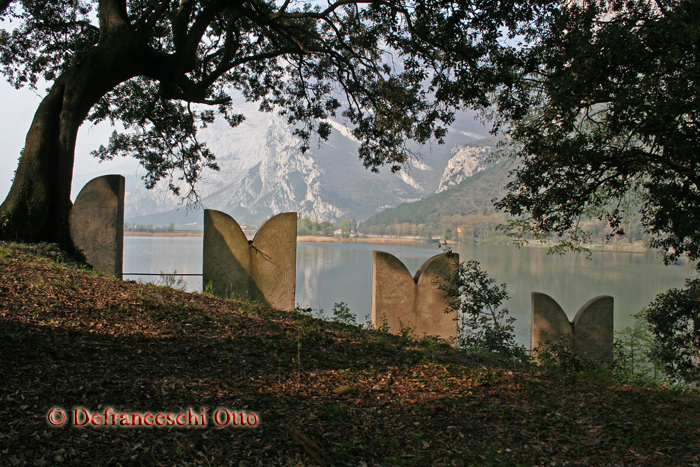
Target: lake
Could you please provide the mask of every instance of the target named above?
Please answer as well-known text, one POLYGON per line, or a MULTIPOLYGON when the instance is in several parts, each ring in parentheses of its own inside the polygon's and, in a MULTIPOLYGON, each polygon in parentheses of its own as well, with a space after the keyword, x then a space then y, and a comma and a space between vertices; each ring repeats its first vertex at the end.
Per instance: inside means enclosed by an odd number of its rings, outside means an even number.
MULTIPOLYGON (((657 294, 674 287, 682 287, 686 278, 693 274, 693 265, 685 261, 665 267, 655 252, 594 251, 588 261, 584 256, 571 254, 563 256, 547 255, 545 248, 529 247, 518 249, 509 245, 463 244, 452 248, 460 255, 460 261, 475 259, 499 283, 506 283, 510 298, 504 305, 516 319, 515 326, 518 342, 529 346, 530 322, 530 296, 532 292, 543 292, 555 299, 571 319, 583 304, 597 295, 610 295, 614 297, 615 330, 619 330, 633 323, 631 315, 637 313, 651 302, 657 294)), ((345 302, 361 323, 371 313, 372 250, 387 251, 399 258, 413 274, 429 257, 441 253, 436 244, 418 243, 404 244, 340 243, 300 243, 297 247, 296 303, 304 307, 310 307, 329 316, 335 303, 345 302)), ((202 274, 202 237, 145 237, 127 236, 124 240, 124 271, 145 273, 176 272, 183 274, 202 274)), ((202 277, 183 277, 189 291, 202 291, 202 277)), ((155 282, 159 276, 128 276, 124 278, 155 282)))

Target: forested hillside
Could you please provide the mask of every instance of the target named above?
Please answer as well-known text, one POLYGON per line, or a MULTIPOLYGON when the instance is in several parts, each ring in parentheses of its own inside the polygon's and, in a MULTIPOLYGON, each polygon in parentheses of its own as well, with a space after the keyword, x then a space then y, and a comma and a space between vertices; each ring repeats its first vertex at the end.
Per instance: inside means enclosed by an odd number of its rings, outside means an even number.
POLYGON ((513 163, 512 161, 501 161, 466 179, 457 185, 444 191, 415 202, 402 204, 395 208, 386 210, 360 223, 360 231, 367 234, 434 236, 440 235, 447 238, 466 237, 479 237, 488 233, 505 220, 505 216, 497 212, 493 206, 493 200, 502 197, 505 192, 504 188, 507 183, 508 169, 513 163))
MULTIPOLYGON (((506 159, 494 164, 480 172, 465 179, 457 185, 446 190, 415 202, 405 203, 377 214, 360 223, 358 229, 360 233, 399 236, 439 237, 450 240, 470 241, 474 239, 487 240, 506 240, 504 233, 495 229, 506 220, 506 215, 496 210, 493 205, 495 200, 502 198, 505 194, 505 187, 509 180, 508 173, 517 164, 512 159, 506 159)), ((625 224, 626 236, 617 241, 634 243, 648 240, 643 231, 638 210, 631 206, 632 214, 625 224)), ((605 242, 610 229, 593 214, 581 220, 580 227, 590 233, 592 242, 605 242)))

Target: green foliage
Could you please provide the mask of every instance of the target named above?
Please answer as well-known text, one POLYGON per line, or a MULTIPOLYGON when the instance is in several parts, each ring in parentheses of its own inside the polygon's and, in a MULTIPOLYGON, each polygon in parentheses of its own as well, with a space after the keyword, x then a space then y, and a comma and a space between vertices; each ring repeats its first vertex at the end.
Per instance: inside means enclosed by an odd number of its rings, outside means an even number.
POLYGON ((296 313, 300 316, 319 319, 325 319, 323 309, 314 309, 310 307, 302 307, 301 305, 297 304, 294 311, 296 313))
POLYGON ((557 342, 547 342, 533 351, 533 361, 537 363, 538 368, 547 372, 574 375, 582 374, 591 379, 603 380, 615 384, 625 384, 649 387, 651 388, 668 385, 671 381, 669 375, 658 357, 659 346, 652 333, 652 327, 648 320, 648 311, 644 310, 634 316, 635 320, 633 325, 615 333, 615 340, 613 346, 613 362, 604 362, 596 361, 579 356, 572 349, 571 342, 567 339, 563 339, 557 342))
POLYGON ((635 320, 633 326, 627 327, 621 331, 617 331, 613 349, 613 372, 617 380, 626 384, 630 384, 651 387, 656 387, 669 382, 666 372, 661 363, 655 356, 657 345, 651 331, 651 326, 647 319, 647 312, 644 310, 634 316, 635 320))
POLYGON ((370 330, 374 329, 374 328, 372 324, 371 316, 372 315, 368 314, 364 316, 364 322, 358 326, 361 327, 359 328, 366 330, 370 330))
POLYGON ((352 221, 349 219, 345 219, 339 224, 339 228, 342 232, 342 236, 346 238, 350 237, 351 232, 352 228, 352 221))
POLYGON ((208 295, 213 295, 213 281, 211 280, 205 284, 203 288, 202 293, 208 295))
MULTIPOLYGON (((459 312, 460 322, 460 331, 457 342, 463 347, 471 351, 482 351, 493 352, 506 358, 521 357, 524 349, 516 344, 513 323, 516 318, 510 317, 507 308, 501 308, 501 304, 509 298, 507 293, 505 284, 498 285, 494 279, 489 277, 487 272, 482 270, 478 261, 472 260, 458 264, 456 273, 446 283, 441 285, 447 296, 450 312, 455 310, 459 312)), ((447 254, 452 252, 447 248, 447 254)))
POLYGON ((262 310, 266 309, 266 305, 256 301, 246 300, 242 300, 234 296, 233 295, 230 299, 238 301, 238 308, 239 310, 248 314, 259 314, 262 310))
POLYGON ((413 156, 405 141, 424 143, 434 139, 441 143, 459 105, 488 107, 490 90, 510 78, 494 65, 494 60, 509 60, 515 50, 503 40, 504 36, 531 37, 541 21, 558 9, 558 1, 517 0, 501 4, 486 0, 416 3, 404 0, 373 3, 357 0, 330 2, 326 5, 272 0, 253 0, 244 3, 191 0, 184 2, 127 0, 113 5, 106 0, 49 2, 9 1, 0 9, 0 20, 9 26, 0 32, 0 70, 15 87, 36 86, 40 79, 78 87, 89 79, 92 86, 83 90, 80 110, 91 122, 121 122, 126 131, 113 133, 108 143, 92 153, 102 160, 127 155, 137 158, 146 170, 144 181, 149 188, 163 179, 174 193, 180 193, 174 174, 179 173, 188 190, 181 196, 196 197, 194 185, 205 168, 218 169, 214 156, 198 138, 198 130, 211 124, 218 115, 234 127, 243 122, 228 94, 231 90, 260 105, 261 110, 283 114, 301 140, 301 150, 308 150, 313 136, 325 141, 333 128, 326 119, 341 115, 360 142, 359 156, 365 166, 375 171, 386 164, 395 172, 413 156), (394 55, 403 58, 401 64, 393 63, 394 55))
POLYGON ((175 270, 173 274, 168 274, 161 271, 159 277, 156 281, 155 284, 160 286, 167 287, 177 290, 186 291, 187 287, 187 283, 183 277, 177 276, 177 270, 175 270))
POLYGON ((9 212, 3 212, 1 213, 0 214, 0 231, 4 230, 6 228, 10 225, 11 221, 11 213, 9 212))
POLYGON ((663 365, 672 381, 676 383, 690 383, 700 381, 700 279, 687 279, 684 289, 672 289, 657 296, 647 309, 646 318, 651 327, 651 332, 656 343, 651 354, 663 365))
POLYGON ((334 224, 330 222, 324 222, 320 223, 316 220, 312 221, 307 215, 302 218, 299 218, 297 222, 297 235, 302 236, 310 235, 311 236, 332 236, 334 232, 335 228, 334 224))
POLYGON ((382 322, 376 327, 376 331, 381 334, 389 334, 389 330, 390 330, 388 322, 385 315, 384 318, 382 322))
POLYGON ((700 109, 697 105, 700 79, 700 21, 698 0, 672 0, 667 2, 625 1, 570 2, 547 22, 536 44, 526 45, 528 58, 512 68, 515 78, 512 86, 501 88, 496 98, 501 123, 508 123, 507 133, 513 141, 513 154, 519 156, 519 164, 513 171, 507 194, 497 205, 512 216, 511 234, 518 238, 529 234, 545 238, 554 234, 561 242, 562 250, 578 250, 591 239, 580 223, 587 217, 597 218, 605 224, 611 237, 625 235, 627 227, 626 222, 635 212, 641 212, 641 222, 652 248, 661 248, 668 263, 686 254, 691 260, 700 259, 700 168, 697 149, 700 145, 700 109))
POLYGON ((355 315, 351 312, 348 306, 344 302, 334 303, 333 310, 333 316, 330 321, 332 321, 352 326, 357 326, 355 315))
POLYGON ((594 372, 601 369, 601 365, 597 362, 580 356, 573 350, 572 345, 569 339, 563 338, 559 341, 555 342, 548 341, 534 350, 532 357, 540 369, 550 373, 555 373, 574 374, 584 372, 594 372))
POLYGON ((415 329, 408 324, 406 324, 399 320, 399 331, 398 335, 404 342, 408 343, 416 340, 417 337, 415 333, 415 329))
MULTIPOLYGON (((511 216, 509 233, 519 242, 527 236, 558 239, 553 252, 584 251, 593 236, 584 226, 586 219, 596 219, 605 226, 605 233, 610 239, 631 233, 662 251, 667 265, 684 256, 693 261, 700 260, 700 109, 697 104, 700 78, 700 0, 672 0, 667 2, 629 1, 570 2, 544 24, 539 39, 524 45, 522 58, 511 69, 518 78, 496 93, 499 123, 508 123, 506 132, 513 142, 512 151, 519 164, 512 170, 507 194, 496 206, 511 216), (637 218, 642 229, 634 229, 630 220, 637 218)), ((648 317, 657 346, 653 352, 675 382, 698 380, 698 310, 696 284, 690 281, 684 291, 673 290, 659 296, 649 309, 648 317)))
POLYGON ((441 349, 451 348, 451 343, 437 336, 431 336, 425 335, 420 339, 420 343, 424 350, 426 354, 423 360, 430 363, 435 363, 435 358, 438 354, 441 349))

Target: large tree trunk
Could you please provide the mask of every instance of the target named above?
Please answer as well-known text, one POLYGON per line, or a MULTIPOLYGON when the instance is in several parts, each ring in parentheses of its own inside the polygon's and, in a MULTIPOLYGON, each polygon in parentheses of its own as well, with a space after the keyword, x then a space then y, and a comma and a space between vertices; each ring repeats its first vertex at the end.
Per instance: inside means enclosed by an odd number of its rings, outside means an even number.
POLYGON ((0 232, 3 239, 32 241, 37 240, 46 223, 51 207, 51 201, 54 195, 51 185, 51 156, 59 125, 59 117, 63 95, 63 87, 55 85, 39 106, 27 136, 10 192, 0 208, 0 232))
POLYGON ((74 156, 74 148, 78 128, 87 113, 79 111, 76 100, 74 80, 68 71, 58 79, 40 105, 32 122, 9 195, 0 207, 2 218, 2 238, 29 241, 45 241, 59 244, 63 249, 72 250, 68 227, 68 216, 71 206, 70 196, 74 156))
POLYGON ((78 129, 87 116, 91 107, 103 96, 120 83, 140 74, 144 48, 129 45, 129 37, 115 38, 102 42, 58 78, 38 108, 29 131, 10 192, 0 207, 0 238, 8 240, 43 241, 59 244, 66 251, 75 252, 69 233, 68 215, 72 205, 70 198, 73 170, 75 145, 78 129))

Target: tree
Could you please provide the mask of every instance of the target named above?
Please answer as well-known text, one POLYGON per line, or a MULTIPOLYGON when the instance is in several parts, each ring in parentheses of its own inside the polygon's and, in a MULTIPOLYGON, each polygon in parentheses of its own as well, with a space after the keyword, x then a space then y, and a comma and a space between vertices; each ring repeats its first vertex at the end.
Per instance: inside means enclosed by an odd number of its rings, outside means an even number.
MULTIPOLYGON (((580 227, 587 217, 606 221, 610 237, 625 234, 625 219, 641 212, 641 224, 650 238, 649 245, 662 251, 666 265, 685 255, 693 262, 700 258, 700 0, 599 0, 578 5, 572 3, 553 18, 538 44, 533 43, 517 64, 512 85, 503 88, 496 94, 502 123, 507 123, 514 150, 520 157, 506 196, 496 205, 513 216, 511 233, 520 239, 529 232, 540 238, 555 234, 560 240, 554 250, 581 249, 590 236, 580 227)), ((687 282, 685 291, 673 289, 657 297, 646 316, 656 340, 656 355, 675 379, 691 381, 698 376, 700 308, 697 280, 687 282)))
POLYGON ((351 233, 352 224, 350 219, 346 219, 342 221, 341 221, 339 225, 339 229, 341 230, 342 236, 342 237, 349 238, 351 233))
MULTIPOLYGON (((495 352, 502 356, 509 358, 523 355, 523 348, 516 344, 513 323, 516 318, 510 317, 507 308, 501 308, 502 303, 509 299, 505 284, 498 285, 494 279, 489 277, 487 272, 481 269, 479 261, 470 260, 459 264, 453 276, 441 287, 445 292, 448 303, 448 312, 458 311, 460 319, 460 333, 458 341, 462 347, 472 351, 480 351, 495 352)), ((452 255, 450 248, 444 248, 445 253, 452 255)))
POLYGON ((673 289, 658 295, 647 310, 645 317, 651 326, 651 331, 656 342, 652 355, 662 363, 674 382, 678 382, 697 385, 700 380, 700 279, 687 280, 685 289, 673 289))
POLYGON ((361 144, 359 158, 373 171, 386 164, 396 171, 408 160, 407 139, 422 143, 434 138, 441 141, 459 105, 487 105, 487 93, 500 78, 491 58, 512 56, 512 47, 503 41, 504 35, 525 34, 536 27, 539 16, 548 14, 552 0, 510 0, 502 3, 485 0, 332 0, 325 6, 268 0, 57 0, 5 0, 0 3, 0 20, 12 20, 10 31, 0 31, 0 67, 13 86, 36 86, 40 78, 53 83, 35 114, 10 193, 1 207, 0 237, 52 241, 71 249, 67 224, 76 132, 84 120, 122 122, 127 132, 113 134, 108 143, 94 153, 101 159, 133 154, 146 169, 145 181, 147 188, 164 179, 178 195, 180 179, 188 188, 183 197, 197 200, 195 184, 204 168, 217 169, 214 155, 197 138, 197 130, 221 115, 235 128, 245 117, 234 112, 228 92, 237 91, 266 111, 277 111, 286 116, 302 140, 302 149, 307 148, 312 135, 327 139, 332 127, 326 119, 338 114, 348 121, 361 144))
POLYGON ((612 236, 625 234, 625 219, 641 209, 643 227, 650 236, 649 246, 661 249, 667 264, 686 254, 691 260, 700 259, 700 89, 700 0, 599 0, 590 2, 572 2, 551 20, 540 41, 528 48, 527 57, 516 65, 512 85, 502 88, 497 96, 501 122, 509 124, 507 131, 521 164, 512 171, 507 195, 497 205, 514 217, 511 224, 517 237, 529 233, 542 238, 554 233, 561 241, 557 247, 579 249, 589 237, 579 226, 586 217, 599 218, 607 223, 612 236))

